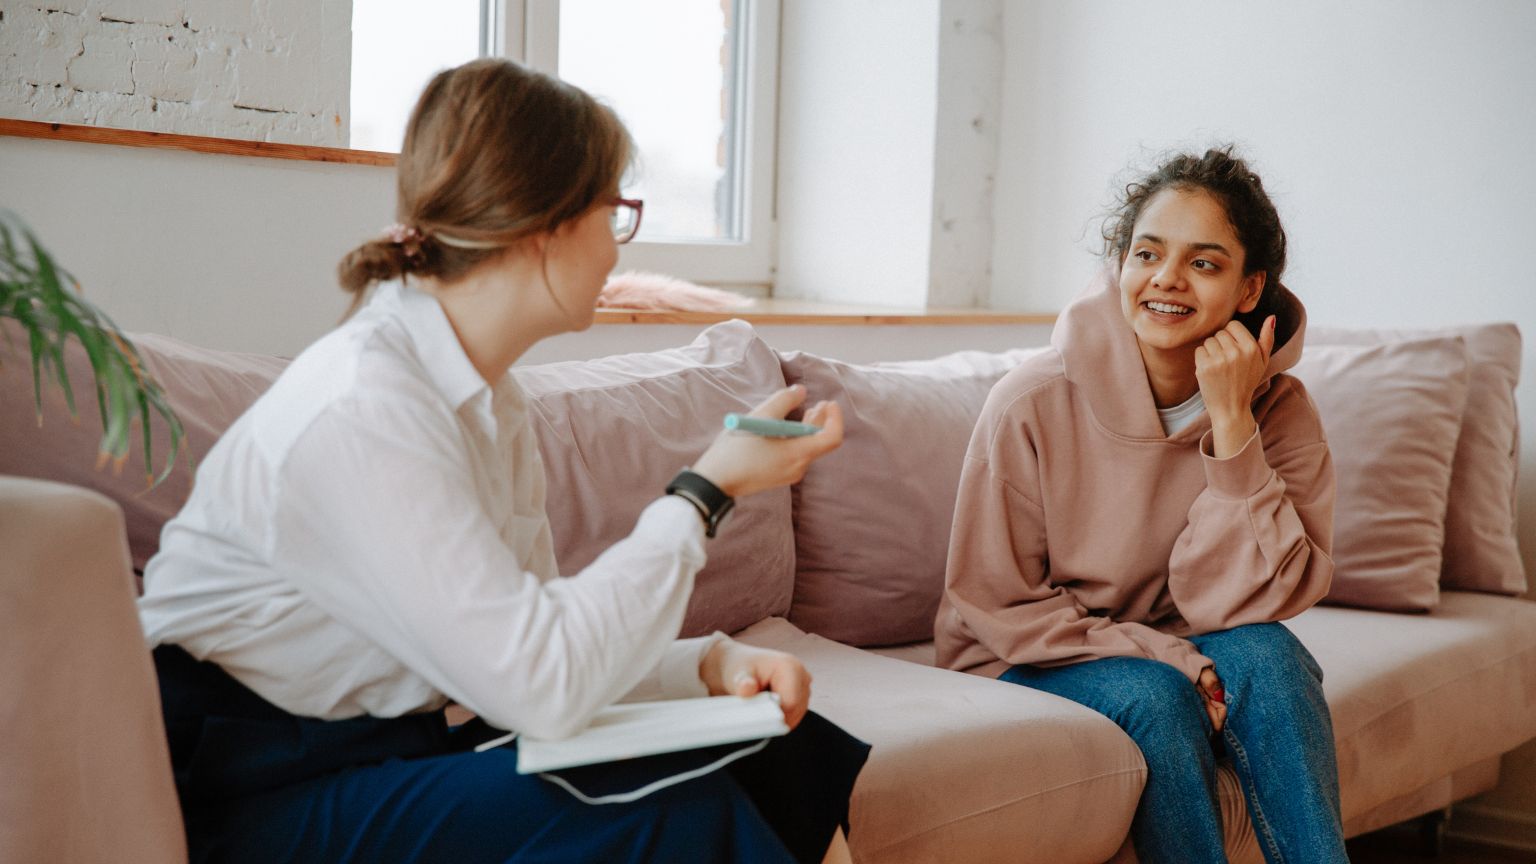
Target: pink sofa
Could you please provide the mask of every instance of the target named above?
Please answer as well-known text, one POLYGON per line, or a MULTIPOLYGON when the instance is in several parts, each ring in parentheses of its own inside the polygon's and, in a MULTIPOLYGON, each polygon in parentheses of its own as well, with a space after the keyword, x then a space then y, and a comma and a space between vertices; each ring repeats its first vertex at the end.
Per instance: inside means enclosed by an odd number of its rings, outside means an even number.
MULTIPOLYGON (((991 383, 1030 352, 963 353, 930 361, 859 365, 772 348, 742 321, 711 327, 684 349, 514 369, 535 408, 562 571, 573 573, 629 528, 636 513, 712 436, 720 417, 793 380, 845 405, 847 442, 795 488, 746 500, 713 543, 684 627, 685 635, 718 628, 802 656, 815 677, 813 707, 875 746, 853 800, 851 846, 857 862, 1092 862, 1132 860, 1125 838, 1146 771, 1136 747, 1108 719, 1048 694, 933 667, 932 633, 960 459, 991 383)), ((1496 784, 1501 754, 1536 736, 1536 605, 1512 596, 1525 590, 1513 539, 1514 385, 1520 362, 1519 336, 1509 324, 1429 334, 1338 332, 1316 334, 1301 373, 1324 412, 1340 476, 1338 600, 1379 609, 1324 605, 1288 622, 1324 667, 1338 744, 1346 828, 1350 836, 1437 810, 1496 784), (1435 382, 1410 374, 1430 358, 1435 382)), ((39 429, 30 410, 31 376, 0 340, 0 476, 0 513, 8 700, 0 860, 167 860, 183 854, 146 653, 133 637, 129 567, 142 567, 192 482, 184 464, 162 487, 144 493, 142 464, 132 460, 121 476, 93 471, 95 419, 88 404, 76 426, 50 392, 39 429)), ((285 365, 277 358, 204 351, 159 336, 136 339, 184 419, 196 459, 285 365)), ((1224 769, 1222 797, 1233 861, 1260 861, 1234 776, 1224 769)), ((78 356, 71 361, 76 383, 88 381, 78 356)))

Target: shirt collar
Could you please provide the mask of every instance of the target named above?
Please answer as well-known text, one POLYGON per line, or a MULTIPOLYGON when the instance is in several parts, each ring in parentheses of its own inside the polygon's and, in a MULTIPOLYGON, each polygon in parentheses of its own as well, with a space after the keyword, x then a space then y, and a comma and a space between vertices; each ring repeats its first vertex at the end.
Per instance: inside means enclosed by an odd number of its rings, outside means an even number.
POLYGON ((469 359, 439 302, 429 295, 397 282, 379 285, 376 301, 383 305, 383 310, 399 319, 407 332, 433 385, 456 410, 481 393, 489 391, 489 386, 469 359))

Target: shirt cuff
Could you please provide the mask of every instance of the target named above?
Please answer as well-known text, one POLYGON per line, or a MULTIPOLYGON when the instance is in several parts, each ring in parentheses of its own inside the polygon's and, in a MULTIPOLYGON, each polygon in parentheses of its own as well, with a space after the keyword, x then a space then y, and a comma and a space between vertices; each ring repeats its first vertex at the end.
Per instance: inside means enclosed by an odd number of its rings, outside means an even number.
POLYGON ((1256 429, 1238 452, 1229 457, 1219 458, 1214 456, 1213 432, 1207 431, 1200 440, 1200 451, 1209 489, 1219 496, 1231 499, 1244 500, 1257 494, 1270 479, 1274 471, 1266 461, 1259 431, 1256 429))
POLYGON ((727 639, 726 635, 718 631, 710 636, 675 640, 669 647, 660 664, 659 675, 662 697, 667 699, 709 696, 709 692, 700 674, 700 668, 706 654, 718 643, 727 639))
POLYGON ((1176 658, 1172 658, 1169 662, 1185 674, 1191 682, 1197 683, 1202 671, 1208 667, 1214 667, 1214 662, 1200 653, 1191 643, 1187 643, 1189 649, 1180 652, 1176 658))

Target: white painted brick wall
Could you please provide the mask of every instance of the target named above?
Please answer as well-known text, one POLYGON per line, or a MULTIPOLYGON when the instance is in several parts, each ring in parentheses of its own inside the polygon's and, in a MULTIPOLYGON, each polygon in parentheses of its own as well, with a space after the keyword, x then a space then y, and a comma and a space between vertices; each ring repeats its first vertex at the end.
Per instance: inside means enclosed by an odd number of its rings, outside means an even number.
POLYGON ((323 146, 347 146, 352 0, 0 0, 0 117, 323 146))

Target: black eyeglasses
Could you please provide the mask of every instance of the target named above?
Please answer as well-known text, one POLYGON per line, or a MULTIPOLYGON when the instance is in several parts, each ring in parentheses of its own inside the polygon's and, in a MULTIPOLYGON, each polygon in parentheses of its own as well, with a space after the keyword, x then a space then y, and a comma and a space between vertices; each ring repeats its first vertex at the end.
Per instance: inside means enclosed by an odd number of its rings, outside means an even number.
POLYGON ((611 226, 616 243, 624 244, 633 239, 640 227, 644 203, 642 199, 629 199, 621 197, 615 197, 608 202, 615 208, 611 220, 611 226))

